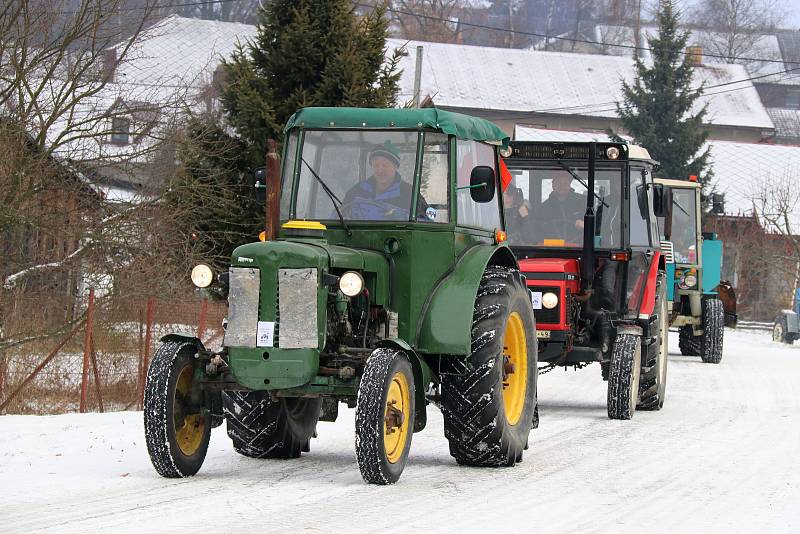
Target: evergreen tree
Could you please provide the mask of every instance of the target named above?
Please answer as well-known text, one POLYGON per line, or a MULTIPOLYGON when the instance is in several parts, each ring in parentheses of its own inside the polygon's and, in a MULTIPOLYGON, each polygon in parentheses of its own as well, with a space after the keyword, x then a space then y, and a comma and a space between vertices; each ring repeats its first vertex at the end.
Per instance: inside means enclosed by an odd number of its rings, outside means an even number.
POLYGON ((284 124, 298 108, 312 106, 389 107, 395 105, 400 75, 397 68, 400 58, 399 50, 387 62, 385 53, 388 22, 384 3, 359 18, 350 0, 272 0, 261 12, 255 41, 245 46, 240 46, 231 59, 224 62, 227 84, 222 94, 223 107, 231 124, 249 147, 251 162, 263 163, 268 138, 280 140, 284 124))
POLYGON ((622 124, 637 144, 646 147, 653 158, 662 164, 656 174, 666 178, 687 179, 689 175, 696 175, 708 182, 712 175, 708 168, 709 148, 699 153, 709 134, 703 123, 707 113, 707 105, 692 115, 692 109, 702 90, 692 89, 691 84, 694 68, 691 58, 683 53, 690 33, 678 30, 678 15, 671 0, 661 0, 658 15, 659 29, 658 36, 648 38, 652 59, 652 66, 648 67, 641 59, 635 57, 636 77, 632 84, 623 81, 624 102, 616 107, 622 124))

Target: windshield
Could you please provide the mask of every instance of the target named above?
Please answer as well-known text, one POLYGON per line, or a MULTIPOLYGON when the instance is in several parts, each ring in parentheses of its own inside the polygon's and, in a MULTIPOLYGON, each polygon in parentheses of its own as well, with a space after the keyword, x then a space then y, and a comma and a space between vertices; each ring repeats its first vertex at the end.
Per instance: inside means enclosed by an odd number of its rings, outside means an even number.
MULTIPOLYGON (((345 220, 370 221, 409 221, 412 210, 413 183, 419 134, 415 131, 349 131, 319 130, 305 132, 299 164, 299 179, 296 189, 295 217, 299 219, 327 219, 338 220, 337 204, 345 220)), ((416 213, 423 218, 436 216, 422 200, 416 213)))
POLYGON ((673 202, 672 209, 672 218, 671 239, 673 243, 675 259, 676 263, 696 264, 697 234, 696 189, 688 189, 673 188, 672 193, 673 202))
MULTIPOLYGON (((583 218, 587 205, 587 178, 588 172, 586 168, 571 168, 577 179, 564 169, 559 167, 515 169, 510 167, 513 179, 504 192, 504 206, 509 244, 518 246, 583 247, 583 218)), ((596 169, 595 174, 595 191, 594 206, 597 229, 595 239, 596 246, 600 248, 612 248, 620 246, 622 223, 620 212, 622 184, 620 168, 610 169, 596 169)))

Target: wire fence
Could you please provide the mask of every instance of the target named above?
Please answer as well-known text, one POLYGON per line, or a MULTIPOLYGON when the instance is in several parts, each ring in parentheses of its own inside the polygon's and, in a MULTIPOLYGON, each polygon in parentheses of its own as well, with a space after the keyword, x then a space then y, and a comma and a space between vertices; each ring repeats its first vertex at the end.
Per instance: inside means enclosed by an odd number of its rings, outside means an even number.
POLYGON ((147 367, 161 337, 169 333, 182 333, 200 337, 209 348, 220 348, 222 338, 222 321, 226 313, 225 302, 212 302, 196 297, 174 300, 147 299, 135 300, 95 298, 92 290, 87 298, 77 304, 81 307, 73 320, 63 324, 54 335, 49 334, 54 318, 46 309, 53 308, 52 302, 45 304, 40 298, 18 299, 6 317, 6 341, 20 340, 18 344, 0 350, 0 413, 33 414, 49 414, 92 411, 115 411, 140 408, 147 367))

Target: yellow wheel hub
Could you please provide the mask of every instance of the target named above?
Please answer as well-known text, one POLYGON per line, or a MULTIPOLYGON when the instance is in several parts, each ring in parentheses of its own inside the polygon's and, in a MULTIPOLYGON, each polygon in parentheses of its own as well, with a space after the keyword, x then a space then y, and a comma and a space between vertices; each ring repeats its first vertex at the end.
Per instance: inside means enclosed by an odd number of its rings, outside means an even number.
POLYGON ((190 400, 192 383, 194 372, 193 366, 189 364, 182 368, 177 380, 175 394, 173 401, 173 420, 177 443, 183 455, 190 456, 197 452, 202 442, 205 429, 205 417, 199 413, 190 413, 191 405, 190 400))
POLYGON ((506 418, 509 424, 514 425, 518 423, 525 406, 527 387, 527 368, 528 367, 526 337, 523 322, 518 312, 512 312, 506 325, 503 342, 503 398, 506 418))
POLYGON ((383 439, 385 456, 392 465, 401 459, 409 435, 410 401, 409 383, 405 373, 397 372, 392 377, 387 394, 387 400, 384 415, 384 434, 383 439))

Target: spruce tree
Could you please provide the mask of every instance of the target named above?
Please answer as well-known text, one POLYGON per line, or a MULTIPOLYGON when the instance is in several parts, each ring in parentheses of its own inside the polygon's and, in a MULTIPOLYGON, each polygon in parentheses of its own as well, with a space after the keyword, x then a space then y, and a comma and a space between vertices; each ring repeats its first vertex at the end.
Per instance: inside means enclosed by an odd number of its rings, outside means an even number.
POLYGON ((223 63, 227 80, 222 96, 223 107, 231 124, 250 148, 250 160, 258 164, 263 161, 268 137, 280 140, 284 124, 298 108, 312 106, 389 107, 395 105, 400 73, 397 68, 400 58, 398 51, 387 61, 385 52, 388 27, 385 4, 380 5, 362 17, 358 16, 350 0, 274 0, 261 10, 256 36, 253 42, 239 47, 231 59, 223 63))
POLYGON ((622 82, 624 97, 623 104, 617 104, 617 110, 623 126, 636 143, 647 148, 652 157, 660 162, 661 166, 656 174, 664 178, 687 179, 689 175, 698 175, 706 184, 713 174, 708 167, 709 149, 699 152, 710 133, 702 124, 707 114, 707 104, 696 113, 692 114, 692 109, 702 90, 692 89, 691 84, 694 67, 690 57, 683 54, 690 33, 678 29, 679 16, 674 7, 672 0, 661 0, 658 13, 659 31, 658 36, 648 38, 652 59, 652 66, 647 66, 642 59, 635 57, 636 76, 633 83, 622 82))

